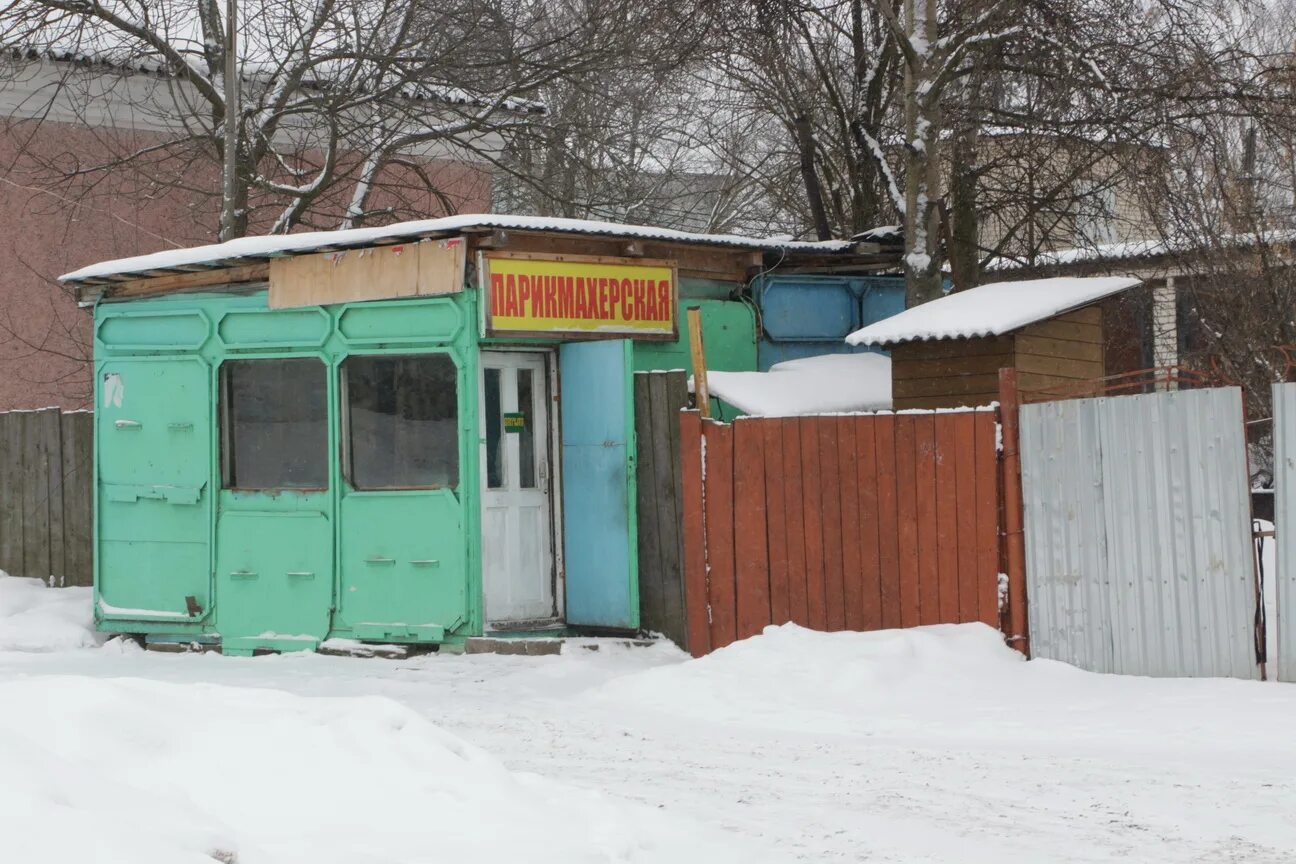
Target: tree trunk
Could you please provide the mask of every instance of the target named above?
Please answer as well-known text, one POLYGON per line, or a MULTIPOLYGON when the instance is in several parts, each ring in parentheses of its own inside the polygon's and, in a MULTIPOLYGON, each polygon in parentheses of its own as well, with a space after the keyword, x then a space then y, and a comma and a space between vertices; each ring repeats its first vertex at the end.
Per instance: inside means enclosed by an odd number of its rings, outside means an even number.
POLYGON ((964 290, 977 285, 980 281, 978 237, 979 227, 976 206, 976 178, 975 171, 976 157, 975 128, 967 128, 955 139, 951 162, 950 210, 949 214, 947 251, 954 290, 964 290))
POLYGON ((800 159, 800 168, 815 229, 817 239, 822 240, 832 239, 832 231, 825 208, 821 185, 815 165, 815 144, 809 119, 804 116, 797 116, 794 121, 800 159))
POLYGON ((937 0, 905 0, 906 26, 910 36, 921 33, 925 41, 925 49, 914 63, 907 63, 905 81, 906 157, 906 212, 905 216, 906 250, 904 261, 906 281, 906 306, 913 307, 943 296, 939 248, 939 207, 941 180, 937 149, 940 124, 937 96, 928 93, 934 71, 930 53, 936 41, 937 0))

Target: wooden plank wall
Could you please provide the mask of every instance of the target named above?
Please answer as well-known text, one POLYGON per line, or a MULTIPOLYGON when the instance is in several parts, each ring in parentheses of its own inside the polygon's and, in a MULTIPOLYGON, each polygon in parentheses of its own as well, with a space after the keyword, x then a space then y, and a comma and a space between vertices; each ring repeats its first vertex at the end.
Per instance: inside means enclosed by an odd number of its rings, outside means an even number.
POLYGON ((85 412, 62 413, 57 409, 0 413, 0 569, 12 575, 39 578, 57 587, 93 584, 92 533, 93 475, 92 456, 93 413, 85 412))
POLYGON ((1024 399, 1092 396, 1098 388, 1094 382, 1106 375, 1102 308, 1097 304, 1023 328, 1015 337, 1014 346, 1019 388, 1024 399))
POLYGON ((893 406, 896 410, 983 406, 998 399, 998 369, 1010 367, 1018 369, 1021 392, 1025 398, 1058 398, 1092 395, 1098 385, 1089 385, 1105 375, 1102 306, 1093 305, 1028 326, 1015 333, 998 337, 914 342, 894 346, 891 352, 893 367, 893 406))
POLYGON ((998 369, 1014 364, 1014 348, 1013 335, 991 338, 923 341, 896 345, 891 351, 893 367, 893 407, 898 410, 988 405, 998 397, 998 369))
POLYGON ((680 414, 686 611, 690 650, 696 657, 785 621, 820 630, 863 630, 978 621, 999 628, 999 480, 995 414, 991 411, 737 419, 732 425, 702 420, 695 411, 680 414))
POLYGON ((681 444, 679 414, 688 404, 686 373, 681 371, 636 373, 634 377, 635 427, 637 454, 638 569, 639 573, 641 627, 648 631, 661 633, 687 649, 689 635, 686 627, 683 570, 682 523, 683 479, 680 467, 681 444))

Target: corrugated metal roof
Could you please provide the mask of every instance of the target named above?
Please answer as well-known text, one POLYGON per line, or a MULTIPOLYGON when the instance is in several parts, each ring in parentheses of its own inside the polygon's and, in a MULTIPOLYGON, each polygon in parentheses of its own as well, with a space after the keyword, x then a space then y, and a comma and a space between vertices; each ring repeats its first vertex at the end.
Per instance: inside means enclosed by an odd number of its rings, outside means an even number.
POLYGON ((1057 277, 1045 279, 990 283, 948 295, 911 308, 851 333, 846 339, 848 344, 876 346, 926 340, 976 338, 1001 335, 1087 305, 1139 284, 1141 280, 1134 277, 1057 277))
POLYGON ((1062 660, 1092 671, 1142 675, 1260 677, 1254 650, 1255 584, 1241 391, 1234 387, 1061 401, 1021 407, 1021 446, 1027 558, 1027 588, 1032 652, 1035 656, 1062 660))
POLYGON ((856 251, 858 244, 851 241, 800 242, 779 238, 760 239, 729 234, 700 234, 655 227, 583 220, 498 214, 467 214, 399 223, 380 227, 240 238, 223 243, 160 252, 94 264, 61 276, 59 282, 80 284, 139 277, 159 272, 235 266, 268 260, 275 257, 410 241, 434 237, 454 236, 475 229, 520 230, 674 242, 763 251, 793 251, 847 254, 856 251))

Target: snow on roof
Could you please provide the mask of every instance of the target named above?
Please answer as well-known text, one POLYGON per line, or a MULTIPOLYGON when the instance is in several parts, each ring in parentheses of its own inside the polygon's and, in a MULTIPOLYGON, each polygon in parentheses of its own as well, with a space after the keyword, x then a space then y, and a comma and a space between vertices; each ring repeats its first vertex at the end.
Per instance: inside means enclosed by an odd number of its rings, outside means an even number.
POLYGON ((793 416, 813 414, 884 410, 892 408, 890 357, 875 353, 821 355, 773 364, 768 372, 733 372, 713 371, 707 374, 710 393, 747 414, 761 416, 793 416))
POLYGON ((1058 278, 992 283, 955 293, 912 308, 851 333, 845 340, 852 345, 884 345, 923 340, 974 338, 1000 335, 1086 305, 1139 284, 1141 280, 1133 277, 1058 278))
POLYGON ((805 242, 753 238, 729 234, 700 234, 662 228, 586 220, 497 214, 463 214, 454 216, 412 221, 377 227, 278 235, 244 237, 218 244, 164 251, 94 264, 61 276, 59 282, 74 283, 145 275, 154 271, 228 266, 266 260, 275 257, 319 251, 361 247, 441 236, 453 236, 466 230, 483 228, 540 231, 690 243, 753 250, 796 250, 841 253, 854 251, 856 244, 849 241, 827 241, 805 242))
POLYGON ((1274 230, 1263 232, 1225 235, 1213 238, 1200 238, 1182 237, 1167 239, 1145 239, 1040 252, 1031 263, 1009 257, 992 258, 985 266, 985 270, 1005 270, 1061 266, 1090 262, 1147 259, 1171 254, 1207 250, 1217 247, 1234 248, 1245 248, 1267 244, 1296 242, 1296 230, 1274 230))

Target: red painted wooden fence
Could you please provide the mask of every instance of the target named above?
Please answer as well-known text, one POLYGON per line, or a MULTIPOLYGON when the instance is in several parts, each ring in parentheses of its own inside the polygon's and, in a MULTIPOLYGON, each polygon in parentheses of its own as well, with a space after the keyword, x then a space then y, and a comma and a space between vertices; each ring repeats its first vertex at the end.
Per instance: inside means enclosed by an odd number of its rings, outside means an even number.
POLYGON ((792 622, 818 630, 863 630, 978 621, 999 628, 1000 485, 995 412, 977 411, 739 419, 730 425, 701 419, 696 411, 681 412, 685 598, 690 651, 697 656, 760 632, 766 624, 792 622))

